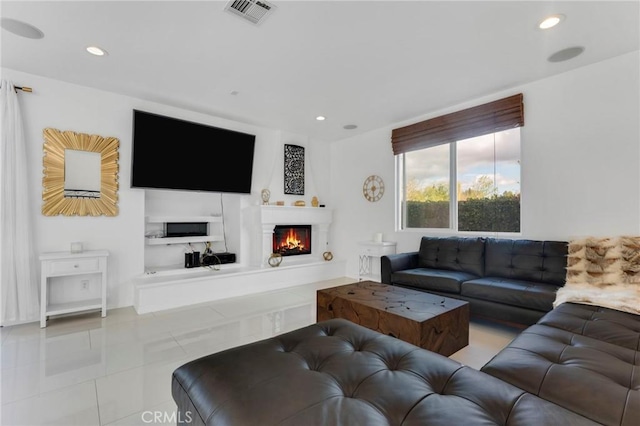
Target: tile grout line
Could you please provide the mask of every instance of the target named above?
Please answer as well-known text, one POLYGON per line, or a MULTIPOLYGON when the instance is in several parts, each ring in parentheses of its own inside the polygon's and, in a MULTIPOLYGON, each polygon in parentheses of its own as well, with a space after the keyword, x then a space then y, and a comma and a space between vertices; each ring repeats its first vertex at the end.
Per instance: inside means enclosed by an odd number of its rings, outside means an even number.
POLYGON ((98 417, 98 424, 101 426, 102 426, 102 424, 100 412, 100 408, 98 392, 97 387, 97 380, 94 379, 94 385, 96 400, 96 405, 98 417))
POLYGON ((188 356, 189 355, 185 348, 183 347, 173 334, 171 331, 169 334, 173 340, 182 351, 184 356, 188 356))

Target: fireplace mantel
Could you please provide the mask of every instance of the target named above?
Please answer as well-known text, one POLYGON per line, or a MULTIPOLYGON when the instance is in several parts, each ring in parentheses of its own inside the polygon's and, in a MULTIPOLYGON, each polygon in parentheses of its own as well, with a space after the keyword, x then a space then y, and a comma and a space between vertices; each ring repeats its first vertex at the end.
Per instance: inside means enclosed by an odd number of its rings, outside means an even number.
POLYGON ((268 259, 272 252, 273 232, 275 225, 312 225, 312 255, 295 256, 303 261, 317 261, 322 259, 322 253, 327 249, 329 227, 332 221, 332 210, 328 208, 260 205, 251 207, 254 230, 254 241, 252 253, 252 265, 268 266, 268 259))
POLYGON ((332 221, 332 210, 327 208, 313 207, 276 206, 265 205, 253 206, 256 215, 256 219, 262 224, 291 224, 295 225, 300 224, 308 224, 315 225, 324 224, 329 225, 332 221))

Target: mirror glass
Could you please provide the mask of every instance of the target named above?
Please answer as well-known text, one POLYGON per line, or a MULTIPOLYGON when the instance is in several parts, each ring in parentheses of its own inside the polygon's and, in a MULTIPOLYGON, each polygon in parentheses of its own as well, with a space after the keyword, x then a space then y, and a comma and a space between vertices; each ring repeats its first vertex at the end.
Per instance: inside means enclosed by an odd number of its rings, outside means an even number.
POLYGON ((70 149, 66 149, 64 163, 65 170, 64 177, 64 197, 100 198, 101 160, 101 154, 96 152, 85 151, 70 149))
POLYGON ((44 169, 43 184, 43 200, 42 213, 47 216, 63 215, 68 216, 116 216, 118 212, 118 203, 119 142, 117 138, 46 128, 43 132, 45 140, 43 162, 44 169))

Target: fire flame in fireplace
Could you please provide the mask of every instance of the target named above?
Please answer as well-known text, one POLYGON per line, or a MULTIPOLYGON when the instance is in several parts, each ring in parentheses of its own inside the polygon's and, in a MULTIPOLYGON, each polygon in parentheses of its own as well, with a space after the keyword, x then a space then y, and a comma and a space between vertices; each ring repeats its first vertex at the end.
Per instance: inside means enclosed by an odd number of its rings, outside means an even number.
POLYGON ((291 228, 282 239, 279 247, 288 250, 298 249, 303 250, 304 248, 304 243, 302 242, 295 229, 291 228))
POLYGON ((294 227, 280 230, 274 234, 274 241, 273 248, 275 253, 279 253, 285 255, 305 254, 310 253, 308 234, 304 229, 300 230, 294 227))

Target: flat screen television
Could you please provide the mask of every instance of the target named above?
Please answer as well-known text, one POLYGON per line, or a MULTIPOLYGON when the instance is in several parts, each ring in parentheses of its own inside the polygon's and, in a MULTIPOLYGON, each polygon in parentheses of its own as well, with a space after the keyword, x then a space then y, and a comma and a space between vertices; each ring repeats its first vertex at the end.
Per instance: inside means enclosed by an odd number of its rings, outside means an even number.
POLYGON ((133 118, 131 188, 164 189, 238 193, 250 193, 253 167, 255 135, 234 131, 137 110, 133 110, 133 118))

